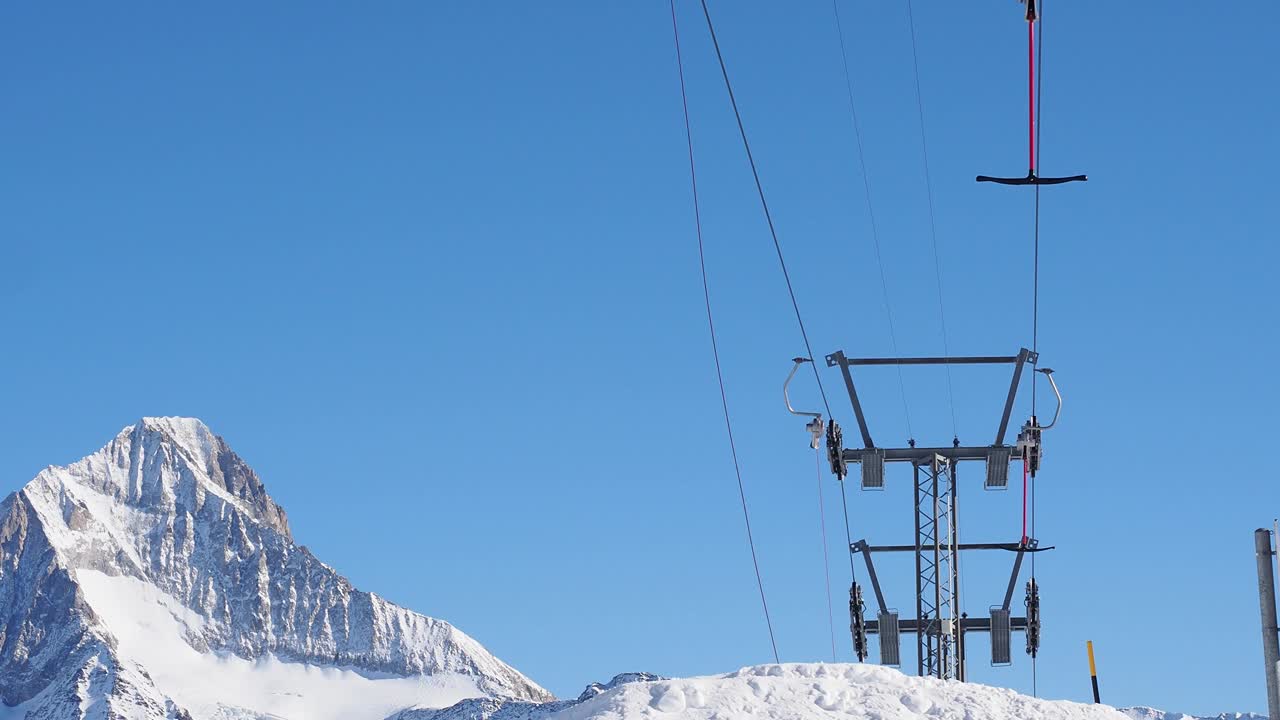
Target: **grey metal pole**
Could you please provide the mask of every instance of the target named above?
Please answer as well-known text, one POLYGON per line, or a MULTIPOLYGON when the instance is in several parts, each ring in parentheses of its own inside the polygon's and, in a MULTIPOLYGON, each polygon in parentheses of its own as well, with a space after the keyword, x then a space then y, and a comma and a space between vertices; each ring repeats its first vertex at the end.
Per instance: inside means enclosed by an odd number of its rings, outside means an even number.
POLYGON ((1255 532, 1255 541, 1262 634, 1263 652, 1265 662, 1269 717, 1273 720, 1280 720, 1280 630, 1277 625, 1275 579, 1272 562, 1271 531, 1259 528, 1255 532))
POLYGON ((951 502, 953 585, 953 616, 957 625, 956 629, 957 651, 957 680, 966 681, 966 653, 963 621, 966 615, 960 605, 961 594, 960 581, 960 553, 958 549, 960 544, 960 538, 958 528, 958 512, 957 505, 958 491, 957 464, 953 464, 950 468, 951 478, 951 502))
MULTIPOLYGON (((919 463, 913 463, 914 481, 914 519, 916 531, 915 540, 916 598, 916 617, 921 624, 925 622, 923 611, 922 554, 924 550, 921 540, 921 506, 922 500, 920 480, 920 467, 919 463)), ((916 633, 917 640, 918 676, 925 676, 926 642, 927 635, 923 626, 916 633)))
MULTIPOLYGON (((942 582, 940 561, 941 557, 941 525, 943 521, 939 515, 939 482, 938 465, 936 457, 931 463, 932 488, 933 550, 934 593, 933 629, 936 634, 936 650, 934 657, 936 678, 945 679, 946 650, 943 646, 942 617, 943 608, 941 590, 942 582)), ((931 633, 931 638, 935 636, 931 633)))

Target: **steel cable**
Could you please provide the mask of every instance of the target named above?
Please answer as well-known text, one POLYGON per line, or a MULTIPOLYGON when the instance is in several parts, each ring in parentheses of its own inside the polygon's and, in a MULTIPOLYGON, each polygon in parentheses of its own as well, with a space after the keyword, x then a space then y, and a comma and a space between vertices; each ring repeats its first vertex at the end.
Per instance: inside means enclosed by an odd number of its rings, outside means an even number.
POLYGON ((697 187, 696 167, 683 66, 675 0, 670 0, 670 4, 687 144, 700 269, 704 293, 704 301, 726 430, 730 447, 753 566, 775 662, 780 662, 775 635, 767 602, 753 536, 745 490, 735 441, 718 346, 706 267, 705 248, 700 217, 700 206, 697 187))

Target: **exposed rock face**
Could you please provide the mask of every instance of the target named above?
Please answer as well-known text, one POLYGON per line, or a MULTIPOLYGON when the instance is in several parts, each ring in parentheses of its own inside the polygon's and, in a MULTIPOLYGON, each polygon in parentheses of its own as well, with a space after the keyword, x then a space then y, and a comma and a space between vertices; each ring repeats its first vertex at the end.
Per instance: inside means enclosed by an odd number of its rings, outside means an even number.
POLYGON ((143 580, 197 615, 182 639, 195 650, 249 659, 270 658, 398 676, 459 674, 493 696, 533 701, 551 700, 550 694, 486 651, 479 643, 445 622, 416 614, 356 588, 293 541, 285 512, 270 498, 257 474, 198 420, 177 418, 146 418, 125 430, 100 451, 66 467, 50 467, 0 505, 0 701, 12 707, 23 702, 29 718, 178 717, 184 710, 153 682, 146 670, 120 655, 112 632, 86 598, 76 572, 88 571, 143 580))

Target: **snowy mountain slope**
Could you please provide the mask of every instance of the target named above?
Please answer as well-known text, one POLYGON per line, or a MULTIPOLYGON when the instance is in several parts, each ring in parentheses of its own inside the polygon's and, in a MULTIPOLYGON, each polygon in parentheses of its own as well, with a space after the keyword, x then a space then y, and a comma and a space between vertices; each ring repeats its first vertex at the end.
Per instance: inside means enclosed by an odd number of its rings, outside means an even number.
POLYGON ((607 683, 590 683, 575 700, 559 700, 541 703, 503 698, 470 698, 444 709, 412 709, 399 712, 386 720, 541 720, 555 715, 624 684, 642 682, 654 682, 668 679, 648 673, 625 673, 616 676, 607 683))
POLYGON ((465 697, 488 695, 534 701, 550 700, 552 696, 448 623, 416 614, 356 588, 292 539, 285 512, 270 498, 257 474, 198 420, 145 417, 96 453, 66 467, 50 467, 0 505, 0 707, 20 705, 29 718, 134 717, 289 717, 382 717, 401 707, 450 705, 465 697), (352 698, 362 698, 364 709, 351 707, 352 698))
POLYGON ((1133 720, 1268 720, 1266 716, 1253 713, 1223 713, 1212 716, 1194 716, 1176 712, 1170 712, 1141 706, 1130 708, 1125 708, 1120 711, 1133 720))
POLYGON ((751 667, 723 675, 682 679, 663 679, 616 682, 599 693, 586 692, 577 700, 538 704, 474 699, 444 710, 404 712, 387 720, 610 720, 676 718, 687 720, 833 720, 838 718, 892 720, 1129 720, 1123 713, 1106 706, 1034 699, 1008 690, 979 685, 907 676, 893 669, 870 665, 830 664, 786 664, 751 667))

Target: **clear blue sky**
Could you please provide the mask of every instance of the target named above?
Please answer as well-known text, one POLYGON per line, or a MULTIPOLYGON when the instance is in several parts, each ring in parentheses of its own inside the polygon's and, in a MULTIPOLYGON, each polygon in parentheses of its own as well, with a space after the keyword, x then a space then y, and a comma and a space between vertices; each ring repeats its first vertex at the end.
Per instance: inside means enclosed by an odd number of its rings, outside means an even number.
MULTIPOLYGON (((703 312, 667 3, 293 3, 184 6, 152 2, 121 5, 10 4, 0 25, 0 319, 0 492, 19 488, 44 465, 79 459, 143 414, 200 416, 253 464, 290 515, 297 538, 364 588, 456 624, 560 695, 623 670, 706 674, 770 660, 724 436, 703 312)), ((1089 172, 1092 181, 1043 195, 1041 349, 1069 397, 1061 428, 1051 433, 1039 495, 1039 536, 1060 548, 1040 561, 1046 623, 1039 686, 1046 697, 1088 698, 1084 640, 1096 641, 1105 701, 1202 712, 1264 708, 1251 532, 1280 512, 1280 494, 1269 460, 1275 399, 1275 246, 1276 4, 1049 2, 1046 8, 1044 173, 1089 172)), ((792 356, 803 352, 697 5, 680 0, 710 268, 728 383, 764 576, 784 660, 829 657, 813 458, 778 392, 792 356)), ((817 353, 891 354, 829 3, 717 2, 711 5, 817 353)), ((1030 196, 1026 190, 974 184, 973 174, 1024 172, 1024 28, 1015 2, 921 3, 915 9, 951 351, 958 354, 1012 353, 1030 341, 1030 196)), ((941 353, 905 4, 842 2, 901 353, 941 353)), ((988 443, 1005 381, 1005 370, 956 370, 960 439, 988 443)), ((908 542, 911 512, 900 474, 886 494, 850 494, 855 538, 908 542)), ((964 476, 964 526, 971 540, 1016 540, 1018 494, 983 494, 975 467, 964 476)), ((951 440, 944 375, 907 375, 913 430, 923 443, 951 440)), ((906 439, 894 375, 864 373, 868 409, 885 444, 906 439)), ((842 600, 848 582, 834 481, 824 475, 840 659, 851 657, 842 600)), ((1006 558, 973 559, 964 600, 976 612, 999 600, 1006 558)), ((976 649, 971 672, 979 680, 1030 690, 1030 663, 991 670, 976 649)), ((895 606, 910 605, 906 568, 885 569, 895 606)), ((836 414, 852 435, 851 411, 826 372, 836 414)), ((812 378, 801 378, 796 402, 815 405, 812 378)))

